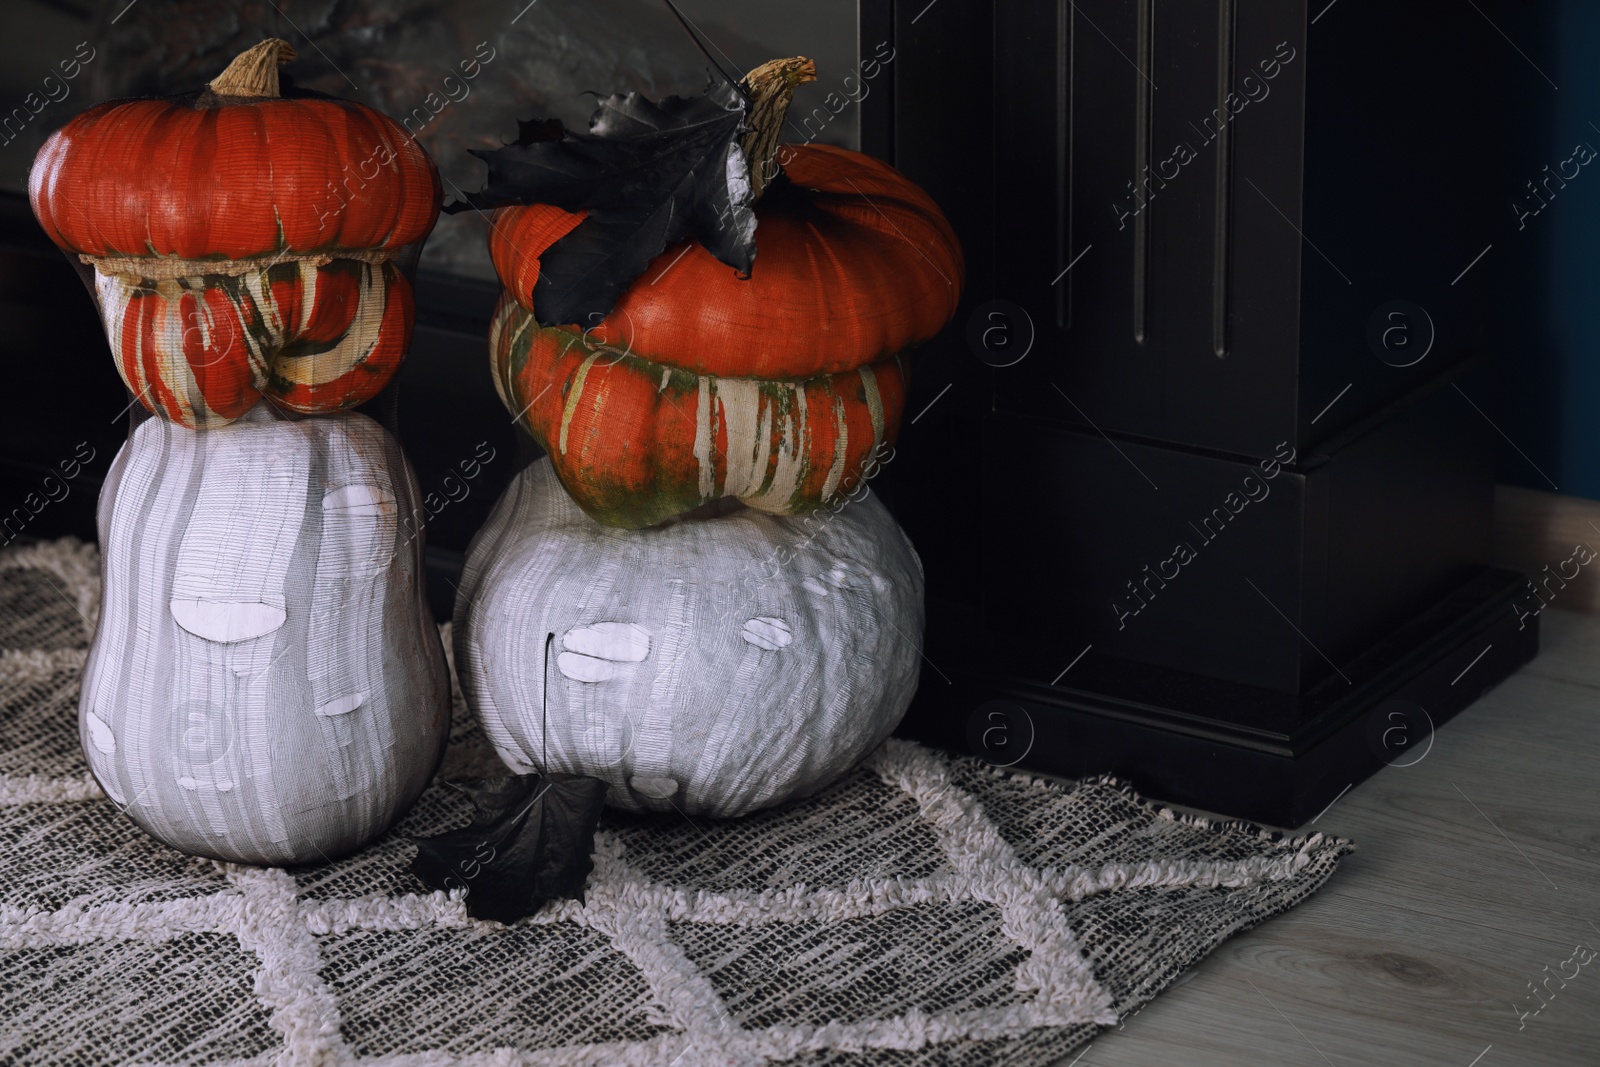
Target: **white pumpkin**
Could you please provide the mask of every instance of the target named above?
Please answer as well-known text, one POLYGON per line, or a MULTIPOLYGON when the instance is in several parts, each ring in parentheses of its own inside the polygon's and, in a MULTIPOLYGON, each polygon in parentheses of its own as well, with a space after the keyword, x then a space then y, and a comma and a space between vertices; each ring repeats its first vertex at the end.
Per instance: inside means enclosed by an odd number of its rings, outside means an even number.
POLYGON ((82 690, 79 727, 89 764, 106 793, 151 835, 183 852, 260 865, 317 862, 355 849, 383 832, 407 809, 437 770, 448 732, 450 696, 443 650, 425 602, 415 479, 396 441, 374 421, 353 413, 293 421, 266 404, 233 424, 198 432, 164 419, 148 419, 133 432, 111 468, 99 505, 104 600, 82 690))
POLYGON ((456 664, 464 692, 504 762, 518 771, 546 770, 593 775, 609 782, 608 803, 624 808, 729 817, 807 795, 833 782, 884 739, 902 718, 917 684, 923 613, 922 567, 908 539, 875 497, 803 519, 747 511, 638 531, 601 526, 581 511, 559 484, 546 458, 517 475, 470 549, 455 612, 456 664))

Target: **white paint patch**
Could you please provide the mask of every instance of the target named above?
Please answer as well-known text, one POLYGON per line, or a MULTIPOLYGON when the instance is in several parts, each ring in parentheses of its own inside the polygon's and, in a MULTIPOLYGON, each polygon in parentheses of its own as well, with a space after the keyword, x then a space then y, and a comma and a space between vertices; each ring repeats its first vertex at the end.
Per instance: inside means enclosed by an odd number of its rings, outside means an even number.
POLYGON ((229 644, 274 632, 285 621, 285 588, 309 501, 311 455, 302 432, 291 423, 275 421, 260 407, 255 416, 235 425, 173 437, 174 447, 187 451, 200 475, 199 491, 184 519, 174 510, 173 520, 184 524, 168 608, 182 628, 205 639, 229 644))
POLYGON ((746 642, 769 651, 776 651, 785 647, 793 641, 791 629, 784 620, 772 617, 756 617, 747 620, 743 627, 742 636, 746 642))
POLYGON ((653 777, 635 776, 629 779, 629 785, 634 791, 655 799, 665 799, 674 795, 679 790, 679 783, 675 779, 668 777, 653 777))
POLYGON ((322 502, 323 511, 338 511, 347 516, 382 516, 392 512, 395 502, 394 494, 381 486, 357 484, 345 486, 325 495, 322 502))
POLYGON ((233 643, 263 636, 276 630, 285 623, 286 612, 283 606, 256 602, 226 602, 195 599, 172 599, 169 605, 172 616, 183 629, 198 637, 220 643, 233 643))
POLYGON ((587 683, 596 683, 606 681, 616 676, 619 669, 614 661, 592 657, 572 652, 561 652, 557 658, 557 667, 564 676, 575 681, 587 683))
POLYGON ((92 745, 100 752, 106 755, 113 755, 116 750, 116 742, 114 734, 107 723, 91 710, 85 715, 92 745))
POLYGON ((397 533, 394 520, 398 510, 394 494, 388 487, 372 484, 351 484, 324 495, 322 504, 324 517, 321 541, 318 554, 318 572, 333 578, 371 576, 382 572, 393 558, 397 533))
POLYGON ((316 709, 316 714, 324 717, 337 716, 347 714, 362 706, 366 702, 368 695, 365 691, 348 695, 323 704, 316 709))
POLYGON ((647 629, 634 623, 620 622, 601 622, 569 630, 562 636, 563 649, 586 656, 616 662, 640 662, 648 657, 651 646, 651 634, 647 629))
POLYGON ((757 488, 765 470, 768 452, 767 441, 762 438, 763 431, 770 431, 769 416, 764 412, 759 381, 740 379, 716 379, 714 388, 722 423, 726 430, 725 476, 723 490, 726 495, 741 497, 748 495, 757 488))

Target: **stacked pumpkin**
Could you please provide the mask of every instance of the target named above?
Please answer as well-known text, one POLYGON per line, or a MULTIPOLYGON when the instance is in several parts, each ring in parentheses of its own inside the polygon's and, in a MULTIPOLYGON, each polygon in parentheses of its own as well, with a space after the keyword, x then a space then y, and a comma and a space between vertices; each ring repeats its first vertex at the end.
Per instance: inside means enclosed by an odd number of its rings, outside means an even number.
POLYGON ((519 475, 472 546, 457 609, 457 662, 465 691, 510 766, 595 775, 610 783, 609 801, 630 808, 732 815, 813 792, 843 773, 893 729, 914 693, 922 618, 922 573, 911 545, 875 496, 851 503, 898 434, 907 386, 906 352, 936 334, 956 312, 962 257, 951 227, 926 193, 882 162, 840 147, 776 143, 794 87, 816 76, 809 60, 789 58, 757 67, 740 85, 749 127, 726 166, 754 195, 756 259, 746 276, 694 239, 664 248, 623 291, 607 314, 587 323, 540 320, 541 257, 584 224, 587 212, 539 202, 498 208, 490 225, 489 250, 505 289, 490 334, 492 370, 501 399, 549 455, 519 475), (548 633, 559 645, 549 663, 538 655, 548 633))
POLYGON ((197 97, 108 101, 81 113, 49 138, 37 156, 28 182, 33 210, 53 242, 95 270, 98 303, 120 375, 145 408, 191 428, 226 424, 246 413, 261 397, 296 413, 326 413, 351 408, 373 397, 394 375, 409 345, 414 309, 411 286, 395 259, 427 236, 437 219, 441 188, 434 162, 404 129, 380 113, 350 101, 319 97, 281 98, 277 66, 296 55, 286 41, 268 40, 244 52, 197 97))
POLYGON ((242 54, 202 92, 179 98, 107 101, 74 118, 42 146, 29 179, 32 207, 51 240, 89 269, 115 364, 135 399, 155 415, 136 427, 111 469, 99 505, 104 600, 83 686, 79 727, 89 764, 106 792, 152 835, 182 850, 226 860, 281 864, 332 858, 381 834, 414 800, 438 767, 448 727, 449 678, 424 597, 421 541, 398 536, 419 505, 415 477, 395 440, 377 422, 346 410, 374 396, 392 378, 409 345, 414 316, 410 283, 402 268, 437 220, 441 186, 432 160, 398 124, 357 103, 322 97, 281 95, 277 66, 295 57, 288 43, 269 39, 242 54))

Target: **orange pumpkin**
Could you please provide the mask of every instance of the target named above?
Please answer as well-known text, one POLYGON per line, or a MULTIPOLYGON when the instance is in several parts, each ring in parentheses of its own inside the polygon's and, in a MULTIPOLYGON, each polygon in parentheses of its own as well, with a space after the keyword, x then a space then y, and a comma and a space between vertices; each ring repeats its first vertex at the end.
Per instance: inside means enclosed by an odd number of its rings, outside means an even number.
POLYGON ((223 261, 389 249, 424 239, 436 221, 443 189, 432 159, 404 128, 379 112, 352 101, 330 98, 280 98, 276 67, 296 55, 286 42, 268 39, 243 54, 198 97, 107 101, 78 115, 44 142, 30 174, 29 189, 33 210, 49 237, 62 249, 98 258, 154 258, 223 261))
POLYGON ((152 411, 195 428, 225 423, 243 414, 262 394, 286 409, 312 413, 342 410, 371 398, 392 376, 409 344, 414 316, 409 285, 392 260, 428 235, 437 218, 442 189, 434 162, 401 126, 365 105, 326 97, 280 97, 277 65, 295 57, 288 43, 269 39, 242 54, 203 93, 177 98, 110 101, 86 110, 45 141, 30 172, 30 202, 44 230, 58 246, 96 268, 105 328, 125 382, 152 411))
POLYGON ((491 325, 490 342, 497 391, 549 454, 559 479, 583 509, 604 525, 632 528, 652 526, 718 498, 734 497, 752 508, 775 514, 802 514, 853 491, 897 435, 907 385, 906 364, 898 355, 846 371, 796 380, 720 377, 691 372, 589 340, 570 327, 540 328, 530 311, 503 294, 491 325))
MULTIPOLYGON (((670 248, 636 281, 602 323, 581 323, 595 339, 697 374, 791 380, 848 370, 907 350, 932 338, 955 313, 963 276, 962 254, 952 228, 929 196, 887 164, 860 153, 828 145, 790 145, 779 150, 788 181, 774 183, 756 206, 758 258, 749 279, 743 279, 694 241, 670 248)), ((583 218, 547 205, 499 208, 489 233, 490 254, 501 280, 523 306, 532 311, 539 255, 583 218)))
MULTIPOLYGON (((647 526, 726 495, 766 511, 797 515, 830 504, 859 481, 869 459, 897 435, 907 385, 903 353, 934 336, 956 312, 964 265, 955 233, 930 197, 888 165, 857 152, 826 145, 775 146, 786 180, 771 182, 755 210, 757 255, 750 277, 740 277, 693 240, 664 250, 599 323, 541 328, 531 315, 540 254, 582 222, 584 215, 541 204, 499 208, 489 231, 490 256, 512 300, 503 299, 491 335, 491 354, 502 399, 548 452, 563 483, 590 515, 611 526, 647 526)), ((750 73, 752 126, 774 111, 780 123, 794 82, 778 75, 810 67, 808 60, 779 60, 750 73), (781 107, 769 107, 768 94, 782 94, 781 107)), ((771 174, 774 159, 754 153, 752 167, 771 174)), ((759 128, 745 149, 762 142, 759 128)))

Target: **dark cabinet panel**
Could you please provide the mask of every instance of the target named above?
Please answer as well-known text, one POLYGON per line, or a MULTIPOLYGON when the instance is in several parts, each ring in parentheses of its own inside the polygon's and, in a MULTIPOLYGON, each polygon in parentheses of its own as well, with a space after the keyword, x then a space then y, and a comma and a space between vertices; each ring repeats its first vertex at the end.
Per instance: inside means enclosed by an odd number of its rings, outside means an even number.
POLYGON ((1003 698, 1040 727, 1029 765, 1076 772, 1118 770, 1203 806, 1297 822, 1384 761, 1363 733, 1369 715, 1403 699, 1440 722, 1535 652, 1534 627, 1505 629, 1520 579, 1487 567, 1494 431, 1453 385, 1485 359, 1490 274, 1466 269, 1492 237, 1501 203, 1491 165, 1460 155, 1468 144, 1493 142, 1504 48, 1490 23, 1444 3, 1298 0, 1008 0, 941 22, 899 13, 894 162, 946 204, 969 256, 968 295, 954 329, 919 353, 901 449, 884 487, 928 566, 928 673, 905 730, 951 744, 976 708, 1003 698), (951 97, 950 60, 961 59, 972 78, 951 97), (955 142, 935 149, 925 137, 934 123, 955 142), (1476 688, 1455 684, 1472 662, 1476 688))
MULTIPOLYGON (((1492 498, 1489 443, 1470 408, 1447 389, 1430 395, 1315 463, 1303 464, 1288 445, 1273 459, 1250 461, 1104 437, 1016 416, 993 419, 990 436, 995 454, 1031 456, 1032 463, 998 464, 986 485, 983 569, 988 661, 1015 675, 1048 684, 1080 650, 1292 695, 1342 675, 1343 666, 1482 568, 1488 561, 1486 512, 1492 498)), ((1284 729, 1306 710, 1285 705, 1284 729)))
POLYGON ((1313 27, 1307 4, 1269 0, 1158 3, 1153 0, 1027 0, 997 6, 993 25, 996 218, 992 232, 993 294, 1023 307, 1039 333, 1033 354, 993 380, 999 409, 1261 459, 1284 440, 1303 450, 1352 424, 1440 371, 1484 350, 1487 273, 1454 279, 1484 244, 1469 236, 1502 208, 1486 167, 1448 165, 1463 146, 1481 138, 1504 49, 1485 20, 1452 20, 1452 47, 1434 47, 1443 10, 1438 4, 1381 5, 1352 0, 1313 27), (1411 306, 1390 336, 1411 348, 1380 353, 1369 341, 1369 323, 1395 300, 1411 306), (1401 365, 1430 347, 1427 360, 1401 365))

